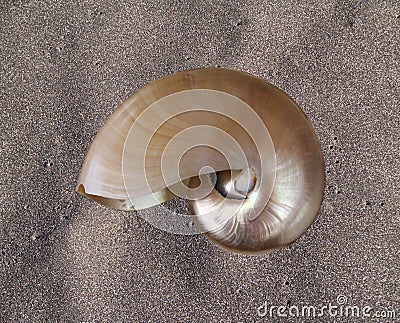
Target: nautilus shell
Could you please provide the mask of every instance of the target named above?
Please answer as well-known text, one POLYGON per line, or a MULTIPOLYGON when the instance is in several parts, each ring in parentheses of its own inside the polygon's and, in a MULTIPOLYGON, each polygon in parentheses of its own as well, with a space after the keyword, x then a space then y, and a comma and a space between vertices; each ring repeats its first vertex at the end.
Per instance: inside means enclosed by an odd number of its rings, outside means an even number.
POLYGON ((188 200, 190 215, 197 229, 219 247, 236 253, 255 254, 265 253, 282 247, 294 241, 310 226, 320 207, 324 185, 323 158, 318 140, 308 119, 294 101, 278 88, 265 81, 243 72, 218 68, 208 68, 181 72, 155 81, 139 90, 124 102, 109 118, 96 136, 87 153, 78 182, 77 191, 82 194, 100 203, 120 210, 140 210, 157 205, 178 196, 188 200))

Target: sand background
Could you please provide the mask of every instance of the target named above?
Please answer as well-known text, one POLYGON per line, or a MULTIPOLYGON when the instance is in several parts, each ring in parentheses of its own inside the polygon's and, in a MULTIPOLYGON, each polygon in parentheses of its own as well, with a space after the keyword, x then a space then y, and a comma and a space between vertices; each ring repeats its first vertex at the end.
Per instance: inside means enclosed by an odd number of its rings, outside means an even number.
MULTIPOLYGON (((400 158, 399 66, 400 6, 398 1, 168 1, 0 1, 1 110, 0 147, 0 321, 225 321, 267 321, 257 315, 257 308, 266 301, 271 305, 321 305, 336 304, 337 295, 346 295, 349 305, 370 306, 375 310, 396 309, 400 317, 399 254, 400 158), (187 69, 217 65, 246 71, 274 83, 295 99, 310 119, 320 140, 326 165, 326 189, 321 209, 315 222, 303 236, 290 246, 273 254, 259 257, 245 257, 221 251, 202 236, 174 236, 158 230, 136 215, 103 207, 75 193, 75 183, 88 146, 100 127, 121 102, 137 89, 162 76, 187 69)), ((180 201, 174 201, 168 207, 183 210, 186 206, 180 201)), ((146 212, 162 213, 161 207, 146 212)))

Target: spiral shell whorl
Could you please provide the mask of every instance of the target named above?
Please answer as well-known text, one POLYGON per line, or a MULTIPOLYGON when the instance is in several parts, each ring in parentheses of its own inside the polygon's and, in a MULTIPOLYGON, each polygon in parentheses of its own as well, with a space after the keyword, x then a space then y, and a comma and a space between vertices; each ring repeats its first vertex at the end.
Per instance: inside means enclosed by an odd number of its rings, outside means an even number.
POLYGON ((220 247, 234 252, 255 254, 267 252, 285 246, 300 236, 313 221, 321 202, 324 183, 322 156, 317 137, 303 112, 288 96, 271 84, 245 73, 223 69, 200 69, 176 74, 156 81, 138 91, 117 109, 102 128, 89 149, 78 183, 78 191, 100 203, 121 209, 140 209, 153 206, 177 196, 188 198, 192 217, 198 229, 220 247))

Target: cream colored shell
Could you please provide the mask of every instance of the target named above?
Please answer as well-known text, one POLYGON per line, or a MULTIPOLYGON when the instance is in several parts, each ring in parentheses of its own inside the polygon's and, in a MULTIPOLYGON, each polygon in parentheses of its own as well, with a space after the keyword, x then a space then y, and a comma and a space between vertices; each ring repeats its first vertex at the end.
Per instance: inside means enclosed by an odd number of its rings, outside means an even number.
POLYGON ((271 251, 289 244, 301 235, 313 221, 321 203, 324 184, 323 160, 318 140, 310 123, 297 104, 282 91, 265 81, 245 73, 228 69, 211 68, 181 72, 158 80, 142 88, 125 101, 109 118, 99 132, 88 150, 77 185, 78 192, 104 205, 123 210, 144 209, 171 199, 177 195, 188 198, 194 222, 201 232, 219 246, 232 252, 255 254, 271 251))

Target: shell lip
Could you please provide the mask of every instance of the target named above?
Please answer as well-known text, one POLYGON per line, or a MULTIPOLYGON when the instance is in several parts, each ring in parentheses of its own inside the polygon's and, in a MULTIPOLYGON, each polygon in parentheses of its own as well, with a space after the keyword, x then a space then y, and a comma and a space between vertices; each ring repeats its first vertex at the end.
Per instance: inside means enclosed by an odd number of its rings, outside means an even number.
POLYGON ((106 206, 116 210, 128 211, 132 211, 136 209, 134 207, 131 203, 129 199, 116 199, 99 195, 93 194, 88 193, 85 188, 85 184, 79 183, 76 188, 75 191, 83 196, 93 200, 98 203, 104 206, 106 206))

